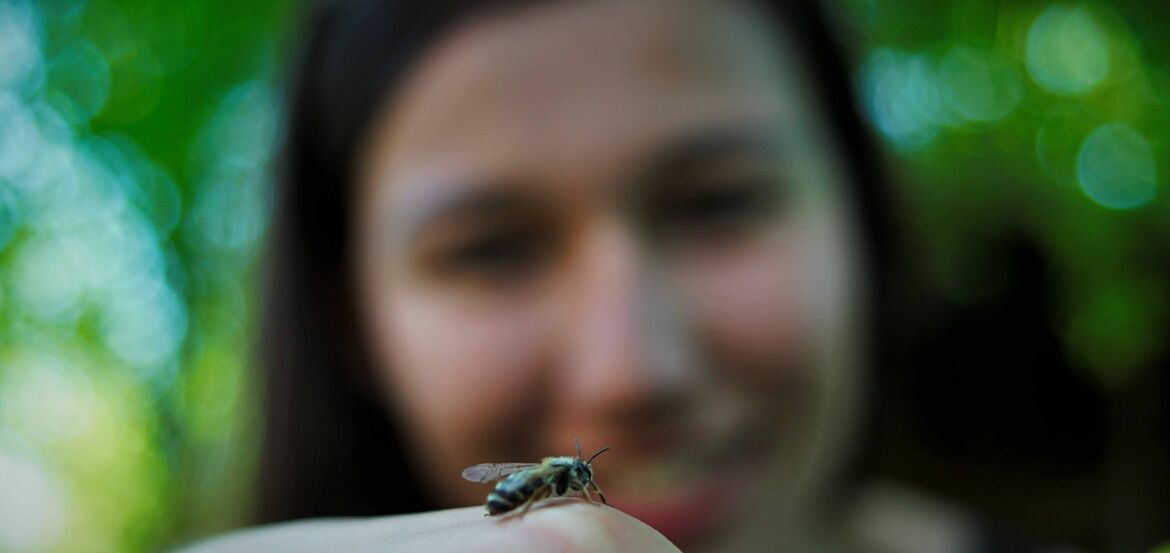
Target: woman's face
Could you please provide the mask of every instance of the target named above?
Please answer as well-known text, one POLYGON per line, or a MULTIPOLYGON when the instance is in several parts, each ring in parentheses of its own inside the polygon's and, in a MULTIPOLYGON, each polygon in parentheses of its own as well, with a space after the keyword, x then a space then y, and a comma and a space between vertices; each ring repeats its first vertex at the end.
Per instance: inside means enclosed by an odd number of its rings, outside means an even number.
POLYGON ((489 488, 460 480, 461 469, 477 463, 537 461, 545 455, 573 455, 576 437, 587 456, 604 445, 613 448, 595 461, 595 474, 611 503, 656 527, 681 546, 774 545, 784 507, 814 496, 819 473, 835 458, 855 407, 858 293, 853 219, 840 155, 791 45, 765 16, 738 2, 602 0, 547 4, 465 21, 423 55, 375 122, 362 156, 356 206, 357 272, 368 336, 380 364, 385 399, 409 437, 409 451, 437 502, 453 505, 481 504, 489 488))

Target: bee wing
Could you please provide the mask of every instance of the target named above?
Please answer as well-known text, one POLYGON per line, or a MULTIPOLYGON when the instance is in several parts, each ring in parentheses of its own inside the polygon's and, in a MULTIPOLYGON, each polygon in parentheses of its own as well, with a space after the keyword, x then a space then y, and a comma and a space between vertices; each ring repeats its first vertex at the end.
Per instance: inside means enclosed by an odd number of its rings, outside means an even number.
POLYGON ((473 482, 484 483, 500 479, 509 475, 537 466, 537 463, 486 463, 469 467, 463 471, 462 476, 465 479, 473 482))

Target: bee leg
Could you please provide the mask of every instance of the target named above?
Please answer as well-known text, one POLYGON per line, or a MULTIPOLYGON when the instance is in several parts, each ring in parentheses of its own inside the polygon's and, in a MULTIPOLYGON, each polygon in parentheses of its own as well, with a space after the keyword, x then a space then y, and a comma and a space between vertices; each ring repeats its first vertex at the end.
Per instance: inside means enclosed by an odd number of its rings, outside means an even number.
POLYGON ((519 513, 521 516, 524 514, 537 502, 547 498, 550 494, 547 487, 533 494, 524 504, 519 513))
POLYGON ((596 483, 591 481, 590 484, 599 495, 603 503, 607 505, 610 505, 606 499, 604 494, 600 488, 596 483))
POLYGON ((581 489, 586 499, 591 503, 596 503, 592 497, 589 491, 589 487, 588 486, 581 488, 581 489))

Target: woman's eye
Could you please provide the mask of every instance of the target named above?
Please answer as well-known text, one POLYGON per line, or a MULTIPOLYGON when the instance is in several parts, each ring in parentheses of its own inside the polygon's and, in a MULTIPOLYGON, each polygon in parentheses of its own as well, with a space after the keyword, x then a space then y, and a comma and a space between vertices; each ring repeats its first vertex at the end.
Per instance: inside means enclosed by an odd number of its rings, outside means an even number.
POLYGON ((445 274, 456 276, 488 277, 494 279, 508 279, 521 277, 538 268, 547 252, 546 245, 536 232, 528 231, 493 232, 480 236, 471 237, 453 245, 444 253, 440 254, 440 268, 445 274))
POLYGON ((667 223, 685 231, 722 231, 743 230, 765 221, 773 214, 777 207, 776 186, 772 183, 765 181, 749 181, 708 187, 693 191, 670 203, 666 213, 667 223))
POLYGON ((753 214, 759 211, 760 203, 754 190, 745 189, 711 191, 691 198, 679 205, 678 214, 682 218, 698 222, 707 221, 719 221, 753 214))

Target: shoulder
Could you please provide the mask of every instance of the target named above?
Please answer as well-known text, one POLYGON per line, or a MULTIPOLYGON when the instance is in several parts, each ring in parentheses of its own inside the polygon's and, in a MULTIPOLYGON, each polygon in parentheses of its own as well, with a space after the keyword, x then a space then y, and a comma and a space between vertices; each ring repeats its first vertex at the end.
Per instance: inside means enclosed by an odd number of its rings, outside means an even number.
POLYGON ((1058 551, 1078 551, 1066 545, 1046 543, 1034 536, 1013 534, 989 524, 980 514, 947 499, 922 490, 887 481, 871 482, 860 489, 847 512, 845 523, 848 540, 862 551, 887 551, 905 553, 962 553, 974 551, 1010 551, 1024 553, 1058 551))

